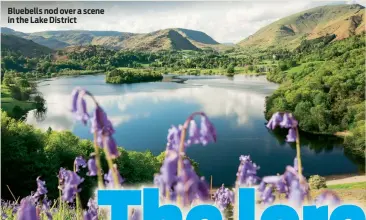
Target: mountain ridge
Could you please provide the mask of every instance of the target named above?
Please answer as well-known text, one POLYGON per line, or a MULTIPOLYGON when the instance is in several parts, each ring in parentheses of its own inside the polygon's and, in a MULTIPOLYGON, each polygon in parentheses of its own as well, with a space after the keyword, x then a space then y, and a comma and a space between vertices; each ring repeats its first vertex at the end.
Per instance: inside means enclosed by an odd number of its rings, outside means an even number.
POLYGON ((37 43, 52 49, 62 49, 71 46, 99 45, 114 49, 139 50, 157 51, 162 50, 198 50, 202 48, 220 48, 220 44, 204 32, 181 28, 171 28, 159 30, 148 33, 136 33, 113 31, 97 31, 75 30, 45 31, 29 33, 20 32, 3 26, 1 29, 3 33, 12 34, 16 36, 31 40, 37 43))
POLYGON ((40 56, 49 54, 53 52, 53 50, 49 48, 42 45, 40 45, 36 43, 31 40, 25 39, 24 38, 9 34, 3 33, 1 33, 1 48, 2 52, 7 50, 11 51, 18 52, 23 55, 29 57, 38 57, 40 56))
POLYGON ((264 49, 272 47, 276 48, 283 47, 293 49, 300 44, 303 39, 313 39, 328 35, 335 34, 336 36, 336 40, 340 40, 356 34, 360 34, 364 30, 366 17, 365 14, 364 6, 358 4, 348 5, 341 4, 339 5, 326 5, 313 8, 287 16, 259 29, 257 32, 241 41, 237 45, 245 48, 264 49))

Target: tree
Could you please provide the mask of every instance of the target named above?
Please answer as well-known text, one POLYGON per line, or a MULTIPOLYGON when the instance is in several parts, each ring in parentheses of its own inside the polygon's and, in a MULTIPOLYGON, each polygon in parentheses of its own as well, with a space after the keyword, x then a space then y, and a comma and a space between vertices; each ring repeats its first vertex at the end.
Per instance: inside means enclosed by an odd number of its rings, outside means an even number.
POLYGON ((230 64, 227 69, 227 74, 225 75, 230 76, 234 76, 235 70, 235 68, 234 64, 230 64))

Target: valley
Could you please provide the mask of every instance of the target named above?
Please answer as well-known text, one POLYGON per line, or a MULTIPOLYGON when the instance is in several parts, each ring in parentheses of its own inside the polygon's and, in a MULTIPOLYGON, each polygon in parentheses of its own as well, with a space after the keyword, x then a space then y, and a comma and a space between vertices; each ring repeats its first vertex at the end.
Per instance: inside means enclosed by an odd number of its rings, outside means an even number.
MULTIPOLYGON (((33 188, 35 178, 39 175, 46 176, 48 182, 56 186, 58 182, 55 175, 60 167, 71 167, 76 156, 81 155, 86 158, 94 151, 93 143, 94 135, 81 123, 76 123, 74 115, 70 111, 69 100, 71 92, 74 88, 82 87, 88 90, 108 114, 110 121, 116 130, 115 141, 122 156, 114 160, 128 184, 149 183, 164 161, 168 130, 172 124, 181 125, 191 112, 205 112, 217 129, 218 141, 207 147, 193 147, 186 150, 193 164, 207 180, 213 178, 211 187, 217 188, 223 183, 230 187, 235 183, 239 155, 250 155, 261 167, 258 176, 275 175, 284 171, 297 155, 297 150, 301 149, 304 176, 363 175, 365 171, 365 36, 365 7, 358 4, 332 4, 313 8, 278 19, 269 24, 257 28, 256 32, 249 36, 243 32, 243 37, 236 43, 222 43, 203 31, 177 27, 163 28, 145 33, 126 30, 47 30, 28 33, 5 27, 1 28, 2 73, 1 78, 2 140, 2 153, 8 168, 14 166, 20 173, 9 172, 6 180, 19 196, 26 196, 33 188), (290 112, 297 119, 300 138, 299 144, 288 143, 285 129, 276 129, 272 131, 265 126, 276 112, 290 112), (24 182, 17 181, 24 177, 24 182)), ((96 179, 88 179, 80 196, 85 204, 96 184, 96 179)), ((56 188, 49 192, 50 198, 58 198, 59 192, 56 188)), ((362 184, 357 183, 353 186, 333 186, 363 188, 362 184)), ((6 199, 12 199, 11 194, 4 188, 6 199)), ((42 23, 41 19, 34 19, 33 23, 42 23)), ((108 163, 101 164, 106 171, 108 163)))

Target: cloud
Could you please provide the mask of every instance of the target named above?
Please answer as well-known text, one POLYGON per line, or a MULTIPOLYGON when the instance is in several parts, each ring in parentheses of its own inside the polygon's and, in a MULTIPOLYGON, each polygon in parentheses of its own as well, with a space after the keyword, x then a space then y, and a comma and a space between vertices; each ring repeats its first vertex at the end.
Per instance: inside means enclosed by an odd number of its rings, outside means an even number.
POLYGON ((112 30, 126 32, 141 33, 145 33, 161 29, 178 27, 203 31, 219 42, 237 42, 254 33, 262 27, 276 20, 286 16, 309 8, 331 3, 333 2, 320 2, 298 1, 278 2, 280 1, 252 2, 242 2, 73 2, 37 2, 2 2, 2 26, 7 26, 23 32, 31 32, 49 30, 76 29, 87 30, 112 30), (78 24, 6 24, 7 18, 7 7, 28 8, 36 6, 43 8, 101 8, 105 9, 105 15, 76 15, 78 18, 78 24))
MULTIPOLYGON (((263 111, 264 102, 264 98, 268 93, 267 89, 272 90, 276 88, 276 85, 271 86, 264 82, 259 78, 254 77, 250 78, 237 76, 234 81, 211 80, 203 82, 199 80, 190 80, 187 86, 166 90, 163 85, 161 89, 147 90, 119 94, 103 95, 95 94, 95 98, 107 113, 109 118, 116 127, 128 122, 138 119, 152 117, 156 111, 171 111, 169 107, 173 102, 186 103, 198 105, 197 110, 206 112, 211 117, 235 117, 237 126, 248 125, 249 117, 256 117, 258 112, 263 111), (167 106, 167 109, 162 110, 160 106, 167 106)), ((49 127, 55 130, 73 130, 75 123, 73 117, 69 111, 70 105, 59 105, 57 100, 66 100, 70 99, 70 95, 53 93, 44 93, 48 108, 46 120, 40 122, 35 120, 32 114, 28 114, 27 122, 36 125, 45 130, 49 127)), ((88 106, 92 106, 92 103, 88 102, 88 106)))

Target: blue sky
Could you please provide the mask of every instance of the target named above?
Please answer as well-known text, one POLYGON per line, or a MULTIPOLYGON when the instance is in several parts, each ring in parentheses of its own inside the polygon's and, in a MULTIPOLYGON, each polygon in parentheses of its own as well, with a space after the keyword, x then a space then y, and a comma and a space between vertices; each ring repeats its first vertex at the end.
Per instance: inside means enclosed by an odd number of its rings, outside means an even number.
MULTIPOLYGON (((143 33, 154 31, 161 29, 177 27, 198 30, 205 32, 219 42, 237 42, 256 32, 260 28, 272 22, 288 15, 321 5, 332 4, 343 4, 348 2, 342 1, 270 1, 210 2, 115 2, 90 2, 2 2, 2 26, 10 27, 18 31, 27 32, 32 32, 48 30, 67 30, 71 29, 92 30, 112 30, 124 32, 143 33), (78 24, 7 24, 7 7, 25 8, 37 7, 44 8, 102 8, 106 11, 104 15, 76 15, 78 24)), ((353 3, 358 1, 349 1, 353 3)))

